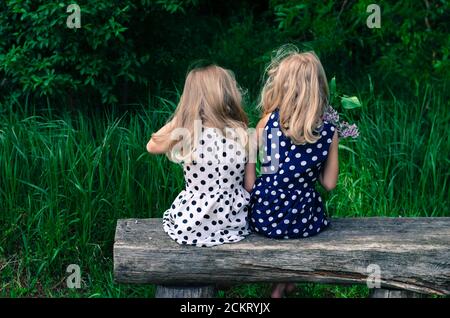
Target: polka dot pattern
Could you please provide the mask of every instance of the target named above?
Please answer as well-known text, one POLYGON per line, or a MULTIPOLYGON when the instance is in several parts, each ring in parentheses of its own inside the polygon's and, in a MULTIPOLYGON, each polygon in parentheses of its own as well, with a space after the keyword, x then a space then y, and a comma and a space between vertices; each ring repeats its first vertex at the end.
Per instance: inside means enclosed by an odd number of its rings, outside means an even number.
POLYGON ((247 159, 245 149, 235 140, 225 137, 217 130, 213 128, 203 128, 199 143, 194 152, 194 158, 192 162, 183 164, 183 168, 185 180, 185 188, 175 199, 172 205, 163 215, 163 227, 166 233, 179 244, 200 246, 205 247, 241 241, 249 233, 248 220, 248 206, 250 199, 250 194, 243 188, 245 163, 247 159))
POLYGON ((265 144, 272 146, 265 147, 264 158, 268 158, 262 164, 262 175, 257 178, 251 195, 250 206, 250 226, 252 230, 268 237, 277 239, 304 238, 313 236, 325 229, 330 223, 325 214, 324 206, 320 195, 315 188, 315 183, 323 169, 334 132, 335 128, 332 124, 325 122, 318 133, 320 137, 314 144, 294 145, 289 138, 283 134, 280 129, 278 109, 269 118, 264 131, 265 144))

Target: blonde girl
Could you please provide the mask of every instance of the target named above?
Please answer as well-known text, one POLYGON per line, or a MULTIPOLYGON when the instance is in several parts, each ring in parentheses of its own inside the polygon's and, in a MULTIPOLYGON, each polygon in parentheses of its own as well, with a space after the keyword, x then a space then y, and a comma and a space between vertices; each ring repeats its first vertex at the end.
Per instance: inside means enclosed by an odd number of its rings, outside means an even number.
MULTIPOLYGON (((274 239, 291 239, 311 237, 323 231, 329 224, 322 198, 315 188, 316 180, 328 191, 336 186, 338 175, 338 138, 336 129, 332 124, 322 120, 325 109, 328 104, 329 94, 326 76, 320 61, 313 52, 300 53, 291 47, 284 47, 279 52, 267 70, 267 79, 262 90, 261 103, 263 115, 257 126, 260 147, 263 154, 262 175, 258 177, 251 194, 250 215, 250 227, 258 233, 274 239)), ((273 290, 272 297, 281 297, 285 291, 293 290, 294 284, 277 284, 273 290)))
POLYGON ((172 159, 183 164, 185 187, 175 199, 172 205, 163 215, 163 227, 166 233, 178 243, 205 247, 240 241, 249 233, 247 218, 250 193, 255 176, 254 170, 248 169, 245 132, 247 128, 247 118, 241 104, 241 94, 232 72, 215 65, 209 65, 193 69, 188 73, 180 100, 174 115, 168 123, 153 135, 147 145, 148 152, 155 154, 166 154, 172 159))

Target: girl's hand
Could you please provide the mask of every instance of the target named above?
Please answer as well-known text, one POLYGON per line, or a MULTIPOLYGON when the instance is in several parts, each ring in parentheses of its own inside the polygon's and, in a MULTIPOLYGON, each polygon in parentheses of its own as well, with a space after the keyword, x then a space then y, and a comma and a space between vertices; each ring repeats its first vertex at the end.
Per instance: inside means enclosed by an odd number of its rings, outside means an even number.
POLYGON ((319 177, 319 181, 326 190, 329 191, 333 190, 336 186, 338 178, 339 169, 338 154, 338 147, 339 139, 337 129, 335 131, 331 145, 330 145, 328 157, 323 170, 319 177))
MULTIPOLYGON (((263 140, 263 136, 264 128, 269 120, 270 114, 266 114, 257 124, 255 133, 250 134, 249 141, 249 154, 257 156, 258 154, 258 148, 262 146, 263 140)), ((244 184, 245 188, 248 192, 252 191, 256 178, 256 157, 254 158, 249 158, 252 160, 246 164, 245 171, 245 177, 244 184)))
POLYGON ((244 187, 249 194, 252 191, 256 177, 256 165, 258 145, 257 144, 257 137, 256 132, 250 132, 248 136, 249 136, 248 141, 248 160, 245 166, 244 187))
POLYGON ((153 134, 146 146, 147 152, 154 154, 162 154, 167 153, 170 149, 173 141, 170 136, 172 131, 173 127, 172 121, 163 126, 160 130, 153 134))

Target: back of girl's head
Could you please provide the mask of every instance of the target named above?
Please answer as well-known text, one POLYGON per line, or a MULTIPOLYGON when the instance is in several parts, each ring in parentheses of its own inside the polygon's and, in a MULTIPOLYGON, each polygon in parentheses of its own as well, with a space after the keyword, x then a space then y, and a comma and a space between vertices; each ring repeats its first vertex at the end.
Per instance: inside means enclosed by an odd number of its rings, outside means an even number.
POLYGON ((266 70, 266 80, 261 93, 261 101, 260 105, 264 114, 272 113, 278 107, 281 128, 284 134, 291 138, 295 144, 312 143, 318 140, 320 136, 316 130, 323 124, 321 119, 329 100, 329 91, 326 76, 322 65, 317 55, 313 52, 306 52, 300 53, 295 46, 290 45, 281 47, 266 70))
MULTIPOLYGON (((164 135, 154 134, 153 137, 162 140, 170 137, 173 131, 181 128, 184 131, 183 136, 184 142, 189 142, 183 146, 183 156, 190 156, 194 149, 199 137, 198 125, 216 128, 226 134, 228 130, 232 131, 236 131, 240 134, 241 142, 245 143, 245 137, 242 132, 247 128, 248 120, 246 115, 242 107, 242 98, 241 91, 236 81, 232 72, 216 65, 215 64, 204 64, 191 69, 187 74, 183 91, 176 109, 170 121, 171 125, 170 131, 164 135)), ((171 140, 169 158, 175 158, 179 155, 171 154, 173 147, 179 140, 171 140)))
POLYGON ((248 122, 247 117, 242 107, 242 95, 237 83, 232 72, 216 65, 212 64, 205 64, 207 65, 198 66, 189 71, 186 78, 184 88, 178 105, 173 118, 176 122, 176 126, 180 127, 189 128, 193 124, 194 120, 201 120, 202 124, 221 129, 228 127, 233 128, 241 127, 245 128, 248 122))

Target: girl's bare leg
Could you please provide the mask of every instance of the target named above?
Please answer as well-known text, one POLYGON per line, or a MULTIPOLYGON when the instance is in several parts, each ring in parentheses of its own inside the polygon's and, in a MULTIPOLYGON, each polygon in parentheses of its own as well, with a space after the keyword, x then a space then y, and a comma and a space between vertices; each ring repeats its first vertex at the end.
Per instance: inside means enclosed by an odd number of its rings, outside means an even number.
POLYGON ((271 298, 282 298, 284 295, 285 287, 286 289, 286 284, 282 283, 278 284, 274 284, 272 291, 271 298))
POLYGON ((294 291, 296 287, 297 286, 293 283, 287 283, 286 286, 285 291, 288 293, 290 293, 294 291))

